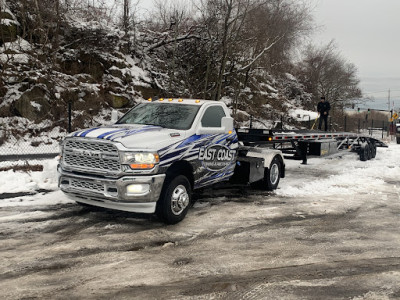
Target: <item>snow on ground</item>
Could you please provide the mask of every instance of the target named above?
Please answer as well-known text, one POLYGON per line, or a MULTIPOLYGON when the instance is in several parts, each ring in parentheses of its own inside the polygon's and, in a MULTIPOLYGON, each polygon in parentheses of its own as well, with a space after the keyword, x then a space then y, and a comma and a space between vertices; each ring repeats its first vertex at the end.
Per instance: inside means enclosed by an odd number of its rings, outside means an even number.
MULTIPOLYGON (((302 197, 321 196, 321 206, 330 196, 341 195, 347 195, 349 201, 353 201, 355 195, 370 195, 379 197, 384 190, 391 186, 395 193, 400 195, 400 191, 395 183, 400 180, 400 167, 398 163, 400 155, 400 146, 392 142, 388 148, 378 148, 376 158, 366 162, 360 161, 356 153, 346 153, 332 157, 320 158, 310 158, 307 165, 301 165, 299 160, 286 160, 286 177, 281 180, 279 187, 275 192, 276 196, 289 197, 302 197), (295 173, 304 174, 304 168, 308 169, 307 173, 315 175, 306 178, 295 173)), ((41 189, 50 190, 57 190, 57 158, 40 161, 44 168, 43 172, 0 171, 0 193, 16 193, 20 192, 31 193, 41 189)), ((28 196, 23 198, 27 203, 20 202, 20 205, 41 205, 35 201, 46 201, 41 197, 28 196)), ((0 207, 11 205, 10 200, 15 206, 14 199, 0 200, 0 207)), ((69 201, 58 191, 59 201, 69 201)), ((330 204, 335 205, 334 201, 330 204)))
MULTIPOLYGON (((36 161, 35 160, 35 164, 39 164, 43 165, 43 172, 35 171, 29 172, 19 171, 15 171, 11 170, 0 172, 0 194, 7 193, 18 193, 20 192, 25 193, 34 192, 41 189, 50 190, 57 190, 57 165, 59 159, 55 158, 50 160, 36 161)), ((24 164, 24 162, 15 162, 19 165, 24 164)))
POLYGON ((318 113, 313 111, 304 110, 302 109, 296 108, 294 109, 290 109, 289 112, 290 116, 298 121, 304 121, 315 120, 317 117, 318 119, 318 113))
MULTIPOLYGON (((324 175, 320 178, 310 182, 305 185, 301 178, 295 179, 290 179, 286 182, 286 178, 282 180, 283 187, 277 191, 278 195, 294 197, 299 196, 306 196, 317 195, 326 196, 338 194, 345 194, 349 196, 361 193, 379 193, 379 188, 392 179, 390 178, 400 178, 400 167, 396 163, 400 154, 400 145, 391 144, 389 148, 378 148, 378 152, 376 158, 366 162, 360 161, 356 153, 349 153, 348 155, 322 159, 314 158, 308 160, 308 165, 301 165, 295 166, 299 163, 295 161, 285 161, 289 170, 295 168, 307 168, 311 170, 325 170, 324 175)), ((291 176, 289 171, 288 177, 291 176)))

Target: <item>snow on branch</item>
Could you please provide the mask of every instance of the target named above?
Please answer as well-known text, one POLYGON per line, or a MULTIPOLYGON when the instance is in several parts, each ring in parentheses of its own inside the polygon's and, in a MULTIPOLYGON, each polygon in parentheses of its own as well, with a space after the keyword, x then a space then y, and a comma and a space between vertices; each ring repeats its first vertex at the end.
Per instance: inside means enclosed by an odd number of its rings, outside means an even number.
MULTIPOLYGON (((273 47, 283 36, 279 36, 281 37, 277 37, 270 45, 266 47, 250 62, 245 66, 235 71, 238 73, 246 71, 260 58, 262 57, 264 53, 273 47)), ((223 76, 229 75, 234 72, 227 72, 223 74, 225 75, 223 76)))
POLYGON ((177 42, 188 39, 193 39, 193 38, 197 39, 201 39, 201 37, 200 36, 188 33, 187 34, 173 38, 169 39, 165 39, 152 45, 151 45, 144 50, 147 52, 149 52, 155 49, 170 43, 177 42))

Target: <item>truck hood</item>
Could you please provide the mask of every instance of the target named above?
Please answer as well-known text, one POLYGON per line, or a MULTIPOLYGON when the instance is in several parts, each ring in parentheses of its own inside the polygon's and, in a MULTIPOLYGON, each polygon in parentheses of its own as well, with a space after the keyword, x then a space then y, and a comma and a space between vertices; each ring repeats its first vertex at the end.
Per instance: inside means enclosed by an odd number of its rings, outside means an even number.
POLYGON ((101 139, 119 142, 128 148, 143 149, 150 149, 157 150, 184 139, 186 135, 185 131, 173 129, 167 129, 159 126, 147 125, 114 125, 107 127, 99 127, 78 131, 71 134, 71 136, 78 137, 82 137, 94 139, 101 139))

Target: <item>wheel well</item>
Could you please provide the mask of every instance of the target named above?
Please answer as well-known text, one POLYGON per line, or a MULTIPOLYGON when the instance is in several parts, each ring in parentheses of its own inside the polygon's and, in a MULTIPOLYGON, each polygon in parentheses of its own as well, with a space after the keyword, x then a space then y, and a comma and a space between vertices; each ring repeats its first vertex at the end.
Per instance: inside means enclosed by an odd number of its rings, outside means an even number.
POLYGON ((186 161, 179 161, 174 163, 167 169, 166 174, 166 179, 168 180, 173 178, 179 175, 183 175, 186 176, 190 183, 193 190, 194 182, 194 180, 193 169, 190 163, 186 161))

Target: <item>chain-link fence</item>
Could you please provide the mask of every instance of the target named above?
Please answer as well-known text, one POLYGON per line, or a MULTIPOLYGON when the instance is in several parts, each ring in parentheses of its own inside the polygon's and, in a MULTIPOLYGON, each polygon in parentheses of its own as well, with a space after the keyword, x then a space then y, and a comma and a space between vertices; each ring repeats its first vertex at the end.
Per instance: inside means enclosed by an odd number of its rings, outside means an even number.
POLYGON ((0 168, 6 161, 13 161, 33 159, 40 159, 54 157, 59 153, 59 141, 66 135, 66 130, 58 126, 54 127, 48 126, 47 128, 41 124, 34 124, 26 121, 21 118, 13 119, 10 118, 11 124, 4 125, 4 122, 9 120, 2 120, 0 134, 0 168))
MULTIPOLYGON (((75 106, 72 102, 68 102, 64 110, 58 113, 59 120, 55 122, 45 121, 36 123, 25 118, 18 117, 8 118, 0 118, 0 170, 15 164, 26 164, 34 160, 52 158, 56 157, 59 153, 59 142, 70 132, 90 127, 106 125, 110 124, 111 118, 111 109, 101 108, 93 109, 93 107, 86 107, 81 104, 75 106)), ((118 110, 120 115, 124 114, 129 108, 118 110)))

